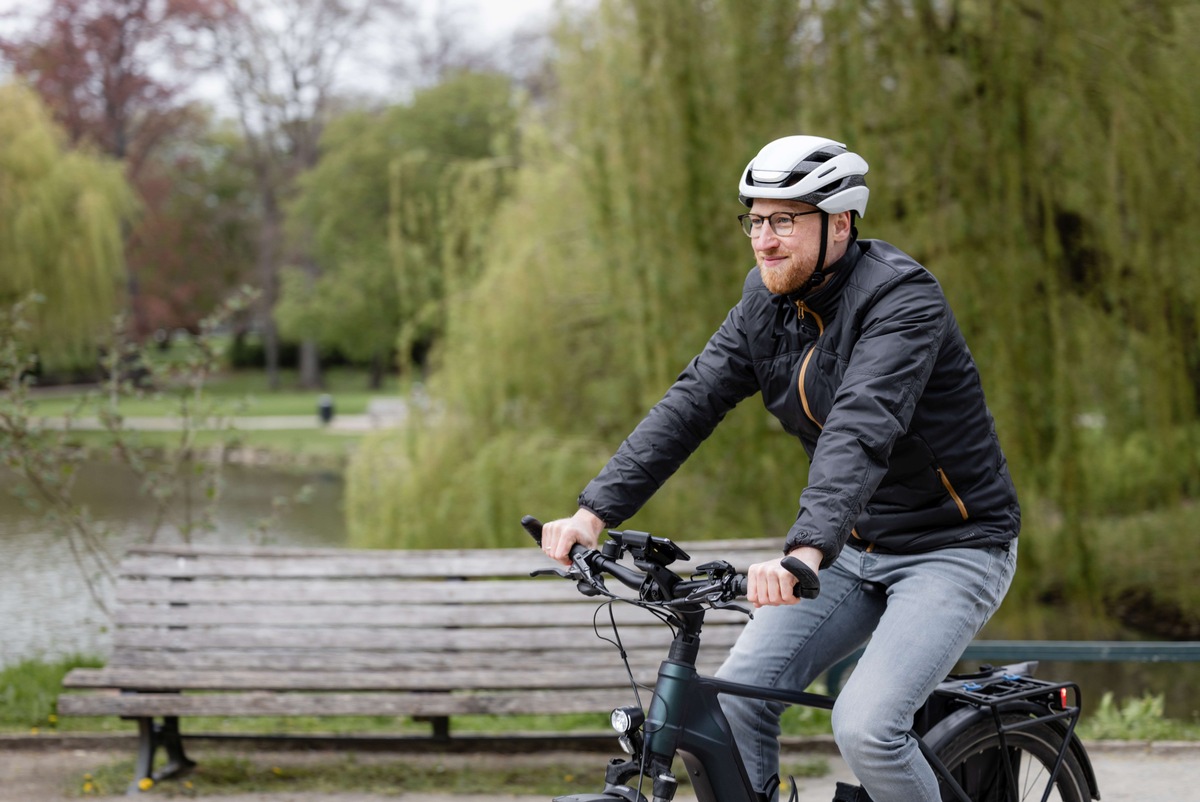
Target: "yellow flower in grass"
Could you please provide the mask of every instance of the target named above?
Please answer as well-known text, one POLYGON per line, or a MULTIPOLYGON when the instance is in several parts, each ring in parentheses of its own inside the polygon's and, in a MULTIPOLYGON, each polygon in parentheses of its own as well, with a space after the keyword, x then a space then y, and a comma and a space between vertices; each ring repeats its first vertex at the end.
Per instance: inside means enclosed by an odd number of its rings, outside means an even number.
POLYGON ((154 785, 154 780, 149 777, 142 777, 137 784, 140 791, 149 791, 154 785))
POLYGON ((83 793, 88 794, 95 793, 96 789, 95 784, 89 781, 83 783, 82 789, 83 793))

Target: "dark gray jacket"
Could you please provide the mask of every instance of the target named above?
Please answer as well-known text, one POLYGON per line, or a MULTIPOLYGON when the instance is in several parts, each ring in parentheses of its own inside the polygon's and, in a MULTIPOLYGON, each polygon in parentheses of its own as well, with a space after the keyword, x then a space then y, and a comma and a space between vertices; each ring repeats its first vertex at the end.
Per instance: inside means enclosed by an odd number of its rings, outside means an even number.
POLYGON ((612 528, 633 515, 677 469, 737 403, 761 390, 764 404, 788 432, 799 438, 810 457, 808 484, 801 494, 799 513, 786 538, 785 551, 802 544, 820 548, 828 566, 852 536, 883 551, 914 553, 958 545, 1002 545, 1017 536, 1021 520, 1017 498, 981 387, 977 369, 937 280, 912 258, 882 240, 853 241, 824 286, 802 299, 776 295, 765 288, 755 268, 746 278, 742 298, 706 345, 578 499, 612 528))

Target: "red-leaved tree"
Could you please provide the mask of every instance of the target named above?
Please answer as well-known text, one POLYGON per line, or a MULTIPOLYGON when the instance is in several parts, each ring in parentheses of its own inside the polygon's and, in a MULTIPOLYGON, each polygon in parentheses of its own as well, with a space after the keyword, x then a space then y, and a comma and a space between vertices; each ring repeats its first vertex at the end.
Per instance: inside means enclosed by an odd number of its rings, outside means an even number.
POLYGON ((93 147, 122 161, 141 202, 143 212, 127 232, 128 291, 134 332, 143 336, 159 328, 193 328, 207 310, 193 308, 191 302, 212 301, 214 280, 229 278, 231 261, 221 252, 231 244, 210 239, 212 221, 196 217, 194 212, 205 207, 188 203, 197 187, 173 182, 197 178, 195 171, 179 170, 179 149, 208 124, 205 114, 186 97, 189 83, 210 66, 212 48, 205 43, 213 22, 227 12, 234 0, 49 0, 41 10, 26 8, 27 24, 0 41, 0 52, 14 74, 36 90, 76 147, 93 147))

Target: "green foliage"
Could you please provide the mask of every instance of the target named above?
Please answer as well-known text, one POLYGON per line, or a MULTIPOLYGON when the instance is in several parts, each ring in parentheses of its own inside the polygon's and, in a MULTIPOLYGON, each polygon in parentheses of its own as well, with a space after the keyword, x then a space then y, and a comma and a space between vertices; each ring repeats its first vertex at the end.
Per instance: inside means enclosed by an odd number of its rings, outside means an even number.
POLYGON ((98 658, 86 657, 76 655, 49 663, 38 660, 26 660, 0 668, 0 728, 24 730, 54 730, 57 724, 56 705, 63 677, 75 667, 100 667, 103 663, 98 658))
POLYGON ((95 357, 95 342, 122 301, 122 282, 125 272, 121 229, 134 213, 136 203, 117 163, 91 153, 67 149, 66 138, 33 92, 18 84, 0 85, 0 266, 0 306, 7 307, 37 291, 50 301, 31 317, 41 363, 48 368, 91 366, 95 357))
POLYGON ((482 439, 470 428, 441 420, 423 436, 407 430, 366 440, 352 458, 347 477, 346 506, 356 511, 351 538, 356 545, 369 548, 394 547, 398 540, 407 548, 435 548, 464 543, 487 547, 531 545, 527 536, 517 524, 524 513, 537 513, 536 501, 572 497, 604 455, 588 440, 561 438, 549 432, 526 431, 482 439), (420 520, 407 513, 418 506, 421 510, 420 520), (432 478, 440 477, 440 486, 430 487, 432 478))
POLYGON ((432 338, 441 328, 441 300, 454 282, 468 282, 482 270, 478 250, 489 229, 493 207, 504 194, 515 131, 516 109, 508 80, 498 75, 464 73, 417 94, 411 103, 376 113, 354 112, 332 123, 322 139, 323 156, 317 166, 299 180, 300 194, 289 211, 293 237, 310 236, 320 273, 297 267, 284 272, 282 298, 275 314, 286 337, 311 336, 362 363, 399 349, 406 360, 412 343, 432 338))
MULTIPOLYGON (((572 480, 537 482, 516 491, 527 508, 548 503, 547 514, 570 513, 576 475, 588 476, 660 394, 734 303, 752 257, 734 224, 736 177, 757 148, 775 136, 805 131, 845 140, 871 162, 872 201, 861 234, 889 239, 928 265, 944 285, 979 363, 1002 441, 1031 519, 1053 533, 1050 547, 1022 549, 1023 570, 1087 588, 1100 580, 1095 514, 1178 506, 1197 492, 1200 452, 1194 445, 1200 379, 1200 277, 1188 258, 1200 247, 1200 212, 1188 195, 1200 179, 1192 132, 1200 125, 1193 74, 1200 54, 1191 42, 1200 20, 1194 3, 1166 0, 1136 7, 1114 1, 1055 0, 1033 7, 1004 3, 818 4, 608 0, 586 19, 559 32, 558 95, 541 128, 529 125, 514 196, 499 213, 482 277, 454 297, 431 391, 448 415, 409 435, 422 459, 398 475, 387 471, 387 447, 363 450, 351 479, 350 531, 372 543, 401 544, 419 530, 463 532, 464 542, 487 526, 480 507, 445 503, 470 494, 463 481, 503 488, 506 476, 482 474, 474 457, 503 442, 514 458, 502 463, 505 475, 526 475, 514 445, 533 438, 543 446, 520 451, 535 465, 569 464, 572 480), (403 513, 381 514, 400 485, 408 488, 403 513)), ((651 503, 635 525, 689 535, 784 532, 805 476, 802 451, 768 424, 753 424, 739 412, 720 428, 738 435, 709 443, 651 503)), ((1169 560, 1186 538, 1165 538, 1153 553, 1169 560)))
POLYGON ((1105 692, 1097 709, 1089 715, 1085 715, 1080 727, 1080 736, 1088 740, 1127 740, 1152 741, 1194 739, 1198 729, 1193 725, 1164 718, 1164 701, 1162 695, 1146 694, 1139 698, 1129 698, 1119 705, 1111 692, 1105 692))

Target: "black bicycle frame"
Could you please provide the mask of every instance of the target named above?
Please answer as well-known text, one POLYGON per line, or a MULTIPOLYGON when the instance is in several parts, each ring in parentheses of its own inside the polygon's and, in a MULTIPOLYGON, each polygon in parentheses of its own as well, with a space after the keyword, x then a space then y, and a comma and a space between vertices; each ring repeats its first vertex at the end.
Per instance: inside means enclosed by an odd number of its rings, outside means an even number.
MULTIPOLYGON (((684 655, 682 660, 669 658, 661 664, 654 693, 643 729, 645 741, 642 757, 644 773, 654 779, 669 772, 674 756, 678 753, 686 768, 698 802, 763 802, 771 793, 760 794, 753 789, 738 748, 719 702, 719 693, 823 709, 833 709, 834 698, 813 693, 770 689, 698 675, 693 658, 684 655), (724 770, 731 755, 735 771, 724 770), (724 769, 712 774, 708 766, 718 766, 724 769)), ((941 761, 914 731, 912 736, 936 773, 960 802, 973 802, 941 761)), ((671 652, 693 650, 679 647, 678 639, 671 652)))

